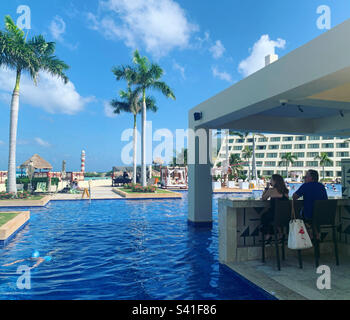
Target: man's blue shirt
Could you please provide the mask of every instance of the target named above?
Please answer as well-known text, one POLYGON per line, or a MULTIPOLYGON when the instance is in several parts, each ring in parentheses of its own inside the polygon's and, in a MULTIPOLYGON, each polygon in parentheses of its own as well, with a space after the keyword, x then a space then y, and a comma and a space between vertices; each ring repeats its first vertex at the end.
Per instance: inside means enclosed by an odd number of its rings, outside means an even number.
POLYGON ((303 216, 307 219, 312 219, 314 201, 317 200, 327 200, 328 198, 326 190, 323 184, 322 184, 318 182, 307 182, 309 183, 304 183, 295 193, 300 197, 302 196, 304 201, 304 205, 303 216))

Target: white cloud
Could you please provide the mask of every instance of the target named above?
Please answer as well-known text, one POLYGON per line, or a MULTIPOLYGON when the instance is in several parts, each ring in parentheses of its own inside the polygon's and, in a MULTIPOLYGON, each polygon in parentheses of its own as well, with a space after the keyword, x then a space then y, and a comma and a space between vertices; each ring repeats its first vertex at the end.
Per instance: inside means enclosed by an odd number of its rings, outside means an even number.
POLYGON ((134 48, 141 44, 145 46, 146 50, 155 56, 160 57, 165 55, 172 50, 176 48, 188 48, 192 33, 198 30, 197 26, 189 22, 184 11, 178 3, 173 0, 150 0, 146 1, 140 0, 111 0, 99 1, 99 13, 97 16, 89 12, 87 17, 91 24, 91 28, 100 31, 109 39, 122 39, 128 47, 134 48))
POLYGON ((270 54, 275 54, 275 48, 281 48, 281 49, 285 48, 286 41, 280 38, 279 37, 276 41, 270 40, 269 35, 262 35, 260 39, 254 44, 252 49, 250 49, 251 53, 247 58, 240 62, 238 69, 239 72, 245 77, 259 70, 265 66, 265 57, 270 54))
POLYGON ((220 79, 228 82, 232 82, 232 78, 230 74, 224 71, 223 72, 219 71, 217 67, 212 67, 212 70, 213 76, 220 79))
POLYGON ((37 137, 34 139, 37 144, 44 147, 50 147, 51 145, 51 144, 38 137, 37 137))
POLYGON ((111 118, 115 118, 117 115, 113 112, 114 110, 113 108, 108 101, 104 101, 103 106, 104 104, 104 112, 107 117, 111 118))
POLYGON ((176 62, 174 60, 173 64, 173 68, 174 70, 178 70, 180 73, 183 79, 187 78, 185 76, 185 68, 176 62))
POLYGON ((49 27, 51 33, 54 39, 57 40, 63 41, 63 39, 62 35, 65 33, 66 29, 66 24, 62 18, 58 16, 55 16, 51 23, 49 27))
POLYGON ((78 48, 78 44, 73 45, 73 44, 68 43, 63 37, 63 35, 66 31, 66 24, 64 20, 59 16, 55 16, 50 25, 49 28, 53 38, 58 41, 63 45, 71 50, 75 50, 78 48))
POLYGON ((220 40, 217 40, 215 43, 215 45, 211 46, 209 50, 212 54, 214 59, 218 59, 222 57, 223 53, 225 52, 225 48, 220 40))
MULTIPOLYGON (((39 73, 39 79, 36 87, 28 75, 23 74, 21 78, 20 93, 20 101, 26 104, 29 104, 34 107, 38 107, 52 114, 59 113, 68 114, 72 115, 82 111, 87 104, 95 100, 93 96, 87 97, 83 97, 77 92, 73 83, 69 82, 65 85, 62 80, 52 76, 46 72, 39 73)), ((15 72, 5 68, 0 68, 0 97, 7 102, 6 98, 12 93, 15 82, 15 72)))

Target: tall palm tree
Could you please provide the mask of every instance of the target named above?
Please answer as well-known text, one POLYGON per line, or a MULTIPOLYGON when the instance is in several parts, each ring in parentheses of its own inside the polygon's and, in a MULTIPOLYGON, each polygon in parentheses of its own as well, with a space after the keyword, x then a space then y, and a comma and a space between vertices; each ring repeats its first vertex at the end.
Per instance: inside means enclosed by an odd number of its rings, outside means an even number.
POLYGON ((147 182, 146 177, 146 90, 155 90, 160 92, 166 97, 176 100, 175 96, 173 92, 165 82, 160 81, 164 73, 162 69, 158 64, 150 63, 147 57, 142 57, 136 49, 134 53, 133 61, 136 66, 136 76, 134 79, 134 83, 137 87, 142 93, 143 102, 142 111, 142 176, 142 185, 146 186, 147 182))
POLYGON ((252 153, 253 155, 252 149, 247 146, 246 145, 242 151, 242 155, 243 159, 247 160, 248 162, 248 180, 250 180, 251 176, 251 165, 250 160, 252 157, 252 153))
POLYGON ((232 172, 233 175, 237 177, 238 177, 241 172, 243 168, 242 165, 242 161, 239 155, 237 154, 231 154, 229 160, 229 164, 231 168, 232 172))
POLYGON ((281 156, 281 160, 278 165, 280 166, 284 164, 286 165, 286 178, 288 178, 288 169, 289 165, 294 163, 298 158, 296 155, 294 155, 290 152, 287 153, 281 156))
MULTIPOLYGON (((134 118, 133 127, 133 182, 136 183, 137 173, 137 116, 141 111, 143 102, 139 95, 137 91, 133 91, 129 85, 127 92, 120 90, 120 96, 121 100, 113 99, 110 104, 114 109, 114 114, 119 114, 123 112, 132 113, 134 118)), ((146 97, 146 105, 147 109, 156 112, 158 108, 157 107, 155 101, 153 97, 146 97)))
POLYGON ((334 164, 333 163, 333 162, 329 157, 327 153, 328 152, 320 152, 322 153, 314 158, 316 160, 320 160, 320 165, 322 166, 323 170, 323 181, 325 178, 325 166, 334 164))
POLYGON ((16 149, 17 129, 19 105, 20 87, 21 76, 24 72, 28 72, 34 83, 36 85, 39 71, 45 71, 62 79, 64 83, 68 83, 68 78, 64 72, 70 67, 55 56, 55 42, 46 42, 42 35, 36 36, 28 41, 23 31, 15 25, 10 16, 5 16, 5 30, 0 32, 0 65, 16 71, 16 80, 11 102, 10 121, 9 148, 8 175, 7 191, 13 193, 17 193, 16 184, 16 149))

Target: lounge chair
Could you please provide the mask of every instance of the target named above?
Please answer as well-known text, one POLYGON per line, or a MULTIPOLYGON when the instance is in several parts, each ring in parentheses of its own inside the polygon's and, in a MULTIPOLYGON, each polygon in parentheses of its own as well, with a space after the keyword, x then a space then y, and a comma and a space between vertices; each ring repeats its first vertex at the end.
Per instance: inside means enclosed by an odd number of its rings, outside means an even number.
POLYGON ((36 188, 37 189, 33 192, 38 193, 43 193, 47 191, 46 183, 44 182, 38 182, 36 188))

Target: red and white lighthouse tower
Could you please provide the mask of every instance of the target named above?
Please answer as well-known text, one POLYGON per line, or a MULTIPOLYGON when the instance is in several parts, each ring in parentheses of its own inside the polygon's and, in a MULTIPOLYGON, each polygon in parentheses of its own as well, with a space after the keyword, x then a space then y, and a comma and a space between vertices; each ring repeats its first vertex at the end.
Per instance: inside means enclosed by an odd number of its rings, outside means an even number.
POLYGON ((81 155, 81 172, 84 173, 85 171, 85 152, 86 151, 82 150, 81 155))

